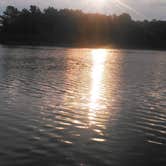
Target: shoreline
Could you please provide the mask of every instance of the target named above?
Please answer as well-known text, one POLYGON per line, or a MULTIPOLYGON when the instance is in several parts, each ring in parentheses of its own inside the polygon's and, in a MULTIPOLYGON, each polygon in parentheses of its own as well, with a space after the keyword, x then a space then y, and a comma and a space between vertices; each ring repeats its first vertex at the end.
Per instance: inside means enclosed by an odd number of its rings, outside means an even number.
POLYGON ((166 48, 159 48, 143 47, 134 47, 120 46, 112 44, 78 44, 72 43, 74 44, 70 43, 72 44, 66 43, 68 44, 64 43, 60 43, 46 42, 0 42, 0 45, 9 46, 43 46, 54 47, 75 48, 89 48, 93 49, 91 48, 98 49, 96 48, 111 49, 118 49, 135 50, 151 50, 156 51, 154 50, 159 51, 166 51, 166 48))

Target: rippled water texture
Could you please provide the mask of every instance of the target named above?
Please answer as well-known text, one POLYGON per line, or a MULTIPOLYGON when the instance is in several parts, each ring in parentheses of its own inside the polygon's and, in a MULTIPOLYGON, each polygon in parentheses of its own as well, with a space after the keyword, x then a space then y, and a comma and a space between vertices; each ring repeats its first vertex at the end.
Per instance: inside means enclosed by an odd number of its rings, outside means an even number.
POLYGON ((86 166, 97 165, 101 166, 105 165, 112 166, 139 166, 143 165, 148 166, 166 166, 166 52, 158 51, 151 51, 96 49, 76 49, 49 47, 28 47, 22 46, 14 47, 0 46, 0 166, 25 166, 40 165, 44 166, 67 165, 73 166, 75 165, 86 166))

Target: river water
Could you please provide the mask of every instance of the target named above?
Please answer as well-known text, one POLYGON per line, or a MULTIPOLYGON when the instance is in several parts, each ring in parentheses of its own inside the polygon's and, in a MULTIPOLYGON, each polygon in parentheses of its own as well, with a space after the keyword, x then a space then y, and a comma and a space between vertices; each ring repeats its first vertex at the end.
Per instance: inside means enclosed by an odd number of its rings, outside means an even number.
POLYGON ((138 166, 142 165, 149 166, 166 166, 166 52, 162 51, 119 50, 117 49, 97 49, 46 47, 14 46, 0 46, 0 166, 31 166, 35 165, 48 166, 62 165, 79 166, 138 166))

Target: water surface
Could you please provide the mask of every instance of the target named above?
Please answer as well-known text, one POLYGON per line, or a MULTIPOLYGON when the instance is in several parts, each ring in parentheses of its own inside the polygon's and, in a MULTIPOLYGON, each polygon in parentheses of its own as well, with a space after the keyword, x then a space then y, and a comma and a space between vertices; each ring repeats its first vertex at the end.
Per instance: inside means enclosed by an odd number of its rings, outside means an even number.
POLYGON ((109 49, 82 49, 49 47, 7 46, 0 46, 0 166, 38 165, 72 165, 89 166, 93 165, 124 166, 142 165, 151 166, 153 165, 166 166, 166 52, 162 51, 117 50, 109 49))

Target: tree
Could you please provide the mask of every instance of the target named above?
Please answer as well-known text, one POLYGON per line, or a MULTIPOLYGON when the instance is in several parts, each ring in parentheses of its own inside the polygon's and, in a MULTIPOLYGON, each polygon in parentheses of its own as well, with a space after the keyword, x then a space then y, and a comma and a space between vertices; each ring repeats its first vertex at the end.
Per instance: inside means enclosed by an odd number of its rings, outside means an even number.
POLYGON ((84 13, 80 10, 76 10, 66 9, 58 10, 52 7, 47 8, 42 11, 36 6, 30 6, 29 10, 25 9, 20 11, 13 6, 8 6, 1 17, 2 19, 2 26, 0 32, 1 37, 1 41, 6 42, 16 42, 29 44, 34 43, 41 44, 39 43, 56 44, 64 44, 68 43, 72 44, 74 43, 91 45, 94 44, 111 44, 117 46, 129 48, 166 48, 166 21, 160 21, 156 20, 148 21, 134 21, 129 14, 125 13, 119 15, 109 15, 89 13, 84 13))
POLYGON ((53 16, 57 15, 58 12, 57 9, 56 9, 52 7, 48 7, 47 9, 44 9, 44 14, 48 16, 53 16))
POLYGON ((4 16, 6 17, 10 17, 10 18, 18 16, 20 12, 19 13, 18 9, 13 6, 7 6, 5 11, 4 12, 4 16))
POLYGON ((30 8, 30 12, 33 14, 41 14, 41 13, 40 9, 36 6, 35 5, 31 5, 30 8))
POLYGON ((119 16, 118 17, 119 21, 122 22, 126 22, 127 23, 132 21, 132 19, 130 15, 126 13, 124 13, 119 16))

